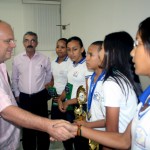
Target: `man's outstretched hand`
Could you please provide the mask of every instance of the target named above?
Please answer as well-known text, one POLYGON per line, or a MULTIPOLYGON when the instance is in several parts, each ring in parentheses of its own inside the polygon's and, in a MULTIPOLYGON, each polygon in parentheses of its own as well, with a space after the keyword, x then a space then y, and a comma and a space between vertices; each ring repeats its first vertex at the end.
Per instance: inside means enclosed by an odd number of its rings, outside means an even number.
POLYGON ((51 135, 50 140, 53 141, 64 141, 68 139, 73 138, 77 135, 77 128, 78 128, 77 126, 70 123, 66 121, 62 120, 57 120, 53 123, 52 127, 53 133, 51 133, 51 135))

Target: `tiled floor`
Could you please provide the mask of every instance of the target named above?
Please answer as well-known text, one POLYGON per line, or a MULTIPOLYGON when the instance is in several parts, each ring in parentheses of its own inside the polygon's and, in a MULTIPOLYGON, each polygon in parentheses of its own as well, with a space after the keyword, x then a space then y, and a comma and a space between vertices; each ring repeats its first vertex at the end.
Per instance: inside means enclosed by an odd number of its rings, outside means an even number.
POLYGON ((50 146, 50 150, 64 150, 63 143, 61 142, 51 142, 50 146))
MULTIPOLYGON (((49 150, 64 150, 64 148, 62 142, 52 142, 51 141, 49 150)), ((23 150, 22 146, 20 145, 19 149, 17 150, 23 150)))

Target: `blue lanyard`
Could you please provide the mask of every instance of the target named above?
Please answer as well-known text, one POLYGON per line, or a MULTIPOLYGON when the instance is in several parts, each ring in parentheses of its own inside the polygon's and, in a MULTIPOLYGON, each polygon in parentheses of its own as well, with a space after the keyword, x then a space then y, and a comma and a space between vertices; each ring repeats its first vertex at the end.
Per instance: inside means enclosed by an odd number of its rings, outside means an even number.
MULTIPOLYGON (((150 94, 150 87, 149 85, 139 97, 140 103, 141 101, 143 105, 144 105, 147 99, 150 94)), ((149 107, 150 105, 150 100, 148 103, 149 107)))
POLYGON ((138 117, 140 120, 150 109, 150 107, 149 107, 142 113, 139 112, 138 117))
POLYGON ((88 108, 87 106, 88 109, 88 113, 91 107, 92 99, 96 86, 98 81, 102 80, 105 74, 105 71, 103 71, 100 75, 95 83, 95 85, 94 82, 95 73, 92 74, 91 78, 90 89, 88 95, 88 108), (93 83, 94 85, 93 87, 93 83))
MULTIPOLYGON (((150 87, 149 85, 139 97, 139 99, 143 106, 144 106, 145 103, 147 103, 149 107, 150 105, 150 100, 148 96, 150 95, 150 87)), ((144 111, 146 112, 140 113, 140 111, 138 115, 139 117, 140 120, 150 109, 150 108, 148 108, 144 111)))

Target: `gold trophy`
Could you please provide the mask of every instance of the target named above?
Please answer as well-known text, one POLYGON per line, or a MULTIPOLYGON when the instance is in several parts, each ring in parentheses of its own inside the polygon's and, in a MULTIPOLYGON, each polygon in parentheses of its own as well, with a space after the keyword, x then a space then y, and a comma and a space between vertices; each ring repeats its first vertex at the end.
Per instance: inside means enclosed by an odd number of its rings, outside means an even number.
MULTIPOLYGON (((77 89, 77 93, 76 97, 78 101, 79 107, 77 108, 76 106, 74 111, 75 117, 75 119, 80 121, 82 120, 86 120, 86 115, 87 115, 85 111, 84 112, 83 107, 82 105, 86 103, 87 99, 85 87, 84 89, 83 85, 79 86, 79 88, 77 89)), ((99 145, 98 143, 94 141, 89 139, 89 150, 99 150, 99 145)))
POLYGON ((75 107, 74 113, 75 115, 75 119, 81 121, 82 120, 86 120, 86 113, 83 109, 83 106, 82 105, 86 103, 86 99, 87 99, 86 95, 86 91, 84 87, 82 86, 84 85, 82 85, 78 87, 76 97, 78 101, 79 107, 80 108, 75 107))

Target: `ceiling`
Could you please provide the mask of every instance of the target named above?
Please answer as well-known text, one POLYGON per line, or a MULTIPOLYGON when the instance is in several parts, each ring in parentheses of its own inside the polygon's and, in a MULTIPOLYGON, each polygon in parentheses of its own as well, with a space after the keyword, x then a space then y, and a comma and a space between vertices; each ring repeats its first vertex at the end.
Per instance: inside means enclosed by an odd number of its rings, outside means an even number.
POLYGON ((60 2, 62 0, 22 0, 25 1, 55 1, 60 2))
POLYGON ((61 2, 61 0, 22 0, 23 3, 45 3, 43 2, 48 3, 56 3, 56 4, 61 2))

